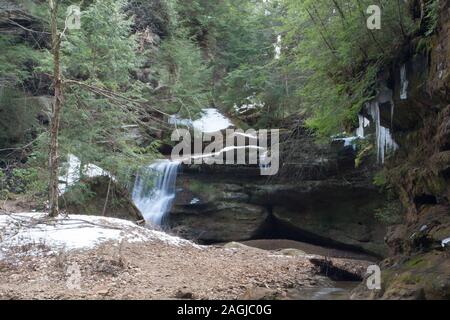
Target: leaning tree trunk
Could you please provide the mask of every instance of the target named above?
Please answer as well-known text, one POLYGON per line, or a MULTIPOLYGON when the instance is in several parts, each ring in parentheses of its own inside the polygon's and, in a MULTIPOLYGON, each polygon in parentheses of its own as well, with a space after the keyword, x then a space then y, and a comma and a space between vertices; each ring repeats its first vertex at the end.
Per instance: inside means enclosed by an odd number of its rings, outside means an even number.
POLYGON ((50 140, 49 163, 50 178, 49 193, 50 216, 55 217, 59 214, 59 206, 58 202, 59 192, 59 165, 58 142, 58 138, 60 122, 60 116, 63 100, 60 64, 60 45, 61 41, 57 26, 57 17, 58 5, 57 0, 49 0, 49 4, 51 12, 51 23, 52 45, 52 50, 54 67, 53 71, 54 85, 54 102, 52 108, 51 123, 50 140))

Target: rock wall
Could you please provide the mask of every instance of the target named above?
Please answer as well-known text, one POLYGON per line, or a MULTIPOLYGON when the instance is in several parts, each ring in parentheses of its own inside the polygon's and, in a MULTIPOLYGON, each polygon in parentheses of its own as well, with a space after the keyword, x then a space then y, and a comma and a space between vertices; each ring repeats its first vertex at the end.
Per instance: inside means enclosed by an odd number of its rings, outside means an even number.
POLYGON ((390 228, 386 237, 390 250, 391 257, 381 263, 382 271, 382 290, 370 291, 363 285, 354 294, 354 298, 413 299, 450 299, 450 262, 449 247, 445 240, 450 237, 450 61, 450 2, 440 0, 440 16, 438 30, 431 40, 432 48, 430 54, 417 53, 415 44, 419 43, 423 36, 413 39, 407 48, 407 54, 403 56, 391 67, 389 80, 393 87, 395 94, 394 134, 400 148, 395 157, 387 164, 385 174, 388 179, 387 183, 395 189, 405 209, 405 218, 403 223, 390 228), (407 100, 399 99, 399 77, 402 65, 406 65, 409 84, 407 100))

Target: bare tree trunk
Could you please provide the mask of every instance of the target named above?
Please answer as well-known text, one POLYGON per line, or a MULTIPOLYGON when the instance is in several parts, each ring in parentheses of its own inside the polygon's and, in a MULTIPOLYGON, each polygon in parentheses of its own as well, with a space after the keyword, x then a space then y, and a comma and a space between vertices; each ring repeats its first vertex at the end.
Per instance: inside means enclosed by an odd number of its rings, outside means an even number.
POLYGON ((108 184, 108 185, 106 197, 103 209, 102 215, 105 216, 106 214, 107 206, 109 198, 111 186, 112 178, 111 176, 108 184))
POLYGON ((51 12, 51 23, 52 45, 52 49, 54 68, 53 72, 54 84, 54 102, 52 108, 51 123, 50 140, 49 163, 50 181, 49 188, 50 217, 56 217, 59 213, 59 203, 58 205, 59 190, 58 186, 59 182, 59 165, 58 142, 58 138, 60 122, 60 116, 63 100, 60 64, 60 46, 61 40, 57 25, 58 0, 49 0, 49 4, 51 12))

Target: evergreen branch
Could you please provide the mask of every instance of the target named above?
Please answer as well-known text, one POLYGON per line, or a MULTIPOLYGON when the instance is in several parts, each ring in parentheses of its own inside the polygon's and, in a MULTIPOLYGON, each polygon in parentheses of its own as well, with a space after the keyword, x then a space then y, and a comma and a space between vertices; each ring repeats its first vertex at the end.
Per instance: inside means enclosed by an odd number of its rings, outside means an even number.
POLYGON ((44 31, 38 31, 30 29, 12 20, 8 18, 6 21, 26 31, 34 33, 44 34, 51 35, 51 33, 44 31))

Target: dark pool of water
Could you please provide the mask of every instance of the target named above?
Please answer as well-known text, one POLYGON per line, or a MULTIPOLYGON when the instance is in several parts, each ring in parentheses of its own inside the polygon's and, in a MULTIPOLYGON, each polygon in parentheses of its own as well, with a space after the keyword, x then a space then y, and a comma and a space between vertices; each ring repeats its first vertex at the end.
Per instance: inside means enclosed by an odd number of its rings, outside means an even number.
POLYGON ((361 283, 357 282, 332 282, 330 281, 328 285, 308 288, 299 288, 291 289, 288 293, 287 298, 294 300, 346 300, 350 299, 351 291, 355 288, 361 283))

